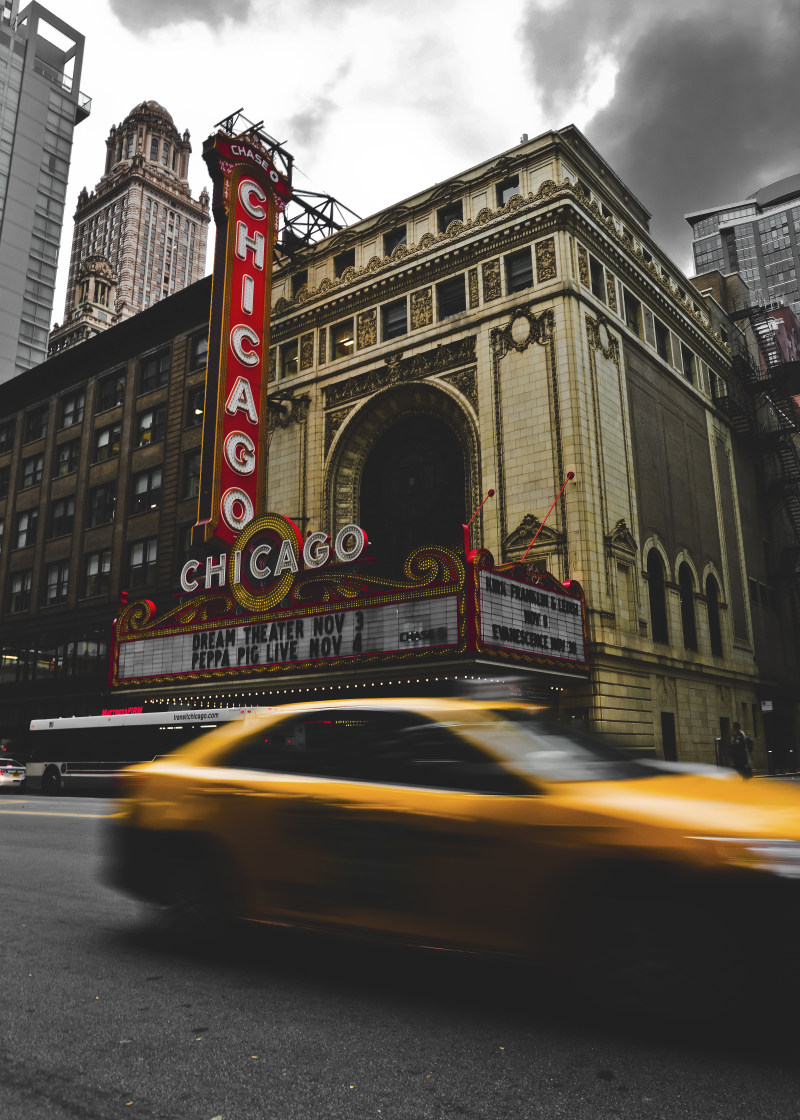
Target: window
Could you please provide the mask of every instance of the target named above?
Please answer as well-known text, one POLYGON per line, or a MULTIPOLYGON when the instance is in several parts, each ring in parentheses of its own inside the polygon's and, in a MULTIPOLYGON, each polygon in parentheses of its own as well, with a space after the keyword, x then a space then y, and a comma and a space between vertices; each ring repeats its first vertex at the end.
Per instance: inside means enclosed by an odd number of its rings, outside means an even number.
POLYGON ((164 350, 145 359, 140 362, 140 379, 139 392, 143 393, 166 386, 169 380, 170 364, 170 350, 164 350))
POLYGON ((334 256, 334 274, 336 278, 341 277, 345 270, 350 267, 354 267, 355 263, 355 248, 344 251, 334 256))
POLYGON ((46 435, 48 415, 48 406, 45 405, 33 410, 26 414, 25 418, 24 435, 24 442, 30 442, 42 438, 46 435))
POLYGON ((74 495, 56 500, 52 503, 50 512, 49 539, 70 535, 72 533, 74 524, 75 502, 74 495))
POLYGON ((706 602, 709 636, 712 654, 722 657, 723 649, 719 608, 719 590, 717 582, 713 576, 709 575, 706 580, 706 602))
POLYGON ((300 269, 291 276, 291 293, 293 297, 296 297, 300 290, 308 286, 308 269, 300 269))
POLYGON ((407 334, 407 300, 403 298, 381 306, 382 337, 384 341, 407 334))
POLYGON ((23 460, 22 464, 21 485, 22 489, 38 484, 41 480, 43 472, 44 455, 41 453, 23 460))
POLYGON ((345 358, 351 356, 355 348, 355 342, 353 324, 353 320, 351 319, 331 327, 331 350, 333 359, 345 358))
POLYGON ((147 586, 155 583, 157 560, 157 537, 151 537, 146 539, 132 543, 129 550, 129 585, 132 589, 147 586))
POLYGON ((131 513, 139 513, 158 509, 161 501, 162 470, 160 466, 139 473, 134 476, 133 483, 132 504, 131 513))
POLYGON ((50 605, 65 601, 67 597, 70 565, 68 560, 62 560, 48 564, 45 573, 44 605, 50 605))
POLYGON ((686 562, 680 565, 678 576, 684 649, 698 650, 694 603, 694 583, 691 570, 686 562))
POLYGON ((643 337, 642 332, 642 310, 640 302, 636 299, 625 289, 624 296, 624 303, 626 323, 629 329, 639 337, 643 337))
POLYGON ((53 476, 54 478, 63 477, 76 471, 78 467, 80 451, 80 446, 79 441, 74 440, 65 443, 59 444, 56 449, 53 476))
POLYGON ((203 421, 204 408, 205 384, 200 384, 189 389, 187 396, 186 427, 190 428, 202 425, 203 421))
POLYGON ((440 320, 456 315, 466 310, 466 293, 464 276, 460 275, 444 281, 436 285, 438 314, 440 320))
POLYGON ((190 371, 194 371, 205 367, 207 361, 208 347, 208 336, 205 334, 194 335, 191 341, 190 348, 190 371))
POLYGON ((658 551, 653 547, 648 554, 647 564, 648 590, 650 607, 651 625, 651 635, 654 642, 667 644, 669 640, 666 606, 664 566, 658 551))
POLYGON ((140 412, 137 416, 137 446, 142 447, 158 442, 164 439, 166 433, 167 413, 166 403, 140 412))
POLYGON ((79 423, 83 420, 84 416, 85 400, 85 392, 81 391, 63 396, 60 402, 59 417, 59 428, 67 428, 79 423))
POLYGON ((181 494, 183 498, 198 497, 200 490, 201 451, 199 449, 188 453, 184 457, 182 487, 181 494))
POLYGON ((121 422, 117 422, 95 431, 93 445, 93 462, 101 462, 117 456, 120 450, 121 432, 121 422))
POLYGON ((166 166, 170 165, 169 164, 170 147, 168 141, 163 141, 162 150, 161 161, 162 165, 166 166))
POLYGON ((150 149, 150 153, 149 157, 151 161, 156 162, 158 159, 159 143, 157 138, 153 137, 151 140, 150 149))
POLYGON ((681 343, 681 352, 683 373, 686 378, 691 384, 695 384, 695 377, 696 367, 695 356, 692 351, 688 349, 685 345, 681 343))
POLYGON ((671 362, 671 353, 669 335, 669 329, 656 318, 654 319, 656 348, 660 357, 667 362, 671 362))
POLYGON ((32 571, 25 571, 12 573, 10 581, 9 611, 15 613, 28 610, 30 605, 30 598, 32 579, 32 571))
POLYGON ((463 221, 463 203, 460 199, 447 204, 437 210, 437 228, 439 232, 445 232, 449 225, 454 221, 463 221))
POLYGON ((14 536, 14 548, 29 548, 36 543, 36 527, 39 522, 39 509, 27 509, 17 514, 16 529, 14 536))
POLYGON ((90 489, 89 496, 88 524, 89 528, 109 523, 114 520, 116 500, 116 482, 109 482, 90 489))
POLYGON ((394 249, 399 245, 407 245, 407 227, 404 225, 396 228, 383 235, 383 248, 384 256, 390 256, 394 249))
POLYGON ((87 554, 85 558, 83 595, 88 597, 108 593, 110 589, 111 549, 87 554))
POLYGON ((589 259, 590 273, 590 284, 593 294, 599 299, 604 302, 606 301, 605 284, 605 274, 602 264, 590 255, 589 259))
POLYGON ((102 412, 122 404, 124 399, 125 383, 125 374, 121 370, 103 378, 98 382, 96 408, 96 412, 102 412))
POLYGON ((4 497, 8 494, 9 486, 10 470, 9 466, 0 467, 0 497, 4 497))
POLYGON ((15 431, 15 420, 9 420, 0 424, 0 453, 11 450, 13 447, 15 431))
POLYGON ((501 183, 497 184, 496 191, 497 207, 503 206, 508 202, 511 197, 520 193, 520 187, 518 175, 507 179, 501 183))
POLYGON ((295 341, 280 346, 280 377, 284 378, 295 375, 298 371, 298 343, 296 339, 295 341))
POLYGON ((505 256, 506 284, 508 294, 530 288, 533 284, 532 258, 530 248, 505 256))

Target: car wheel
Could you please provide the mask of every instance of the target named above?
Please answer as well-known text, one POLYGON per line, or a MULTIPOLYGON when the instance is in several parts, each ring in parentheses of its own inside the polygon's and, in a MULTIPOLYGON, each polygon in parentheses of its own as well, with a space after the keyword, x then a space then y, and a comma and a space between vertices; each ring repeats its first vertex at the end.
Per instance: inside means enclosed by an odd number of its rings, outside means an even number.
POLYGON ((61 779, 57 770, 51 767, 43 773, 41 789, 44 794, 51 795, 56 795, 60 794, 61 788, 61 779))

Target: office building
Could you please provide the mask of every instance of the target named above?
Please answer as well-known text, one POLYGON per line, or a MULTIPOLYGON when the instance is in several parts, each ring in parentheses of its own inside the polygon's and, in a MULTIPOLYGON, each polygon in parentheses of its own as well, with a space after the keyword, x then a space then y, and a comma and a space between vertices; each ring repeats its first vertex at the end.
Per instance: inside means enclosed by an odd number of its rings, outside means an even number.
POLYGON ((74 127, 89 115, 90 101, 79 91, 85 37, 35 1, 20 11, 18 0, 3 0, 0 16, 0 384, 46 359, 54 292, 74 127))

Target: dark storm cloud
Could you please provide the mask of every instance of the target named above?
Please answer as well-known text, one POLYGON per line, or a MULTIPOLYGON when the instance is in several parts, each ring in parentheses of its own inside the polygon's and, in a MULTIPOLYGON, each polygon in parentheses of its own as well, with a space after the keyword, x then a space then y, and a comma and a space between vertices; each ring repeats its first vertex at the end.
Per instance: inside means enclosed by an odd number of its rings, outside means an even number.
POLYGON ((206 24, 213 29, 226 20, 244 21, 249 17, 253 8, 253 0, 226 0, 223 7, 215 0, 129 0, 110 0, 111 10, 126 28, 134 32, 148 31, 171 25, 193 21, 206 24))
POLYGON ((589 68, 607 53, 620 65, 613 98, 583 129, 590 140, 653 215, 651 228, 657 240, 679 264, 688 264, 690 232, 682 214, 742 198, 770 182, 800 170, 797 129, 800 100, 800 69, 797 63, 800 34, 796 0, 760 0, 759 4, 712 0, 699 4, 678 0, 669 5, 621 0, 568 0, 558 9, 542 13, 531 5, 525 27, 536 82, 543 90, 554 128, 568 122, 560 116, 573 93, 589 84, 589 68))
POLYGON ((313 146, 321 141, 325 130, 339 106, 332 95, 351 69, 351 61, 346 61, 339 66, 334 74, 320 89, 319 93, 313 97, 303 109, 288 118, 287 129, 291 139, 291 143, 300 146, 313 146))

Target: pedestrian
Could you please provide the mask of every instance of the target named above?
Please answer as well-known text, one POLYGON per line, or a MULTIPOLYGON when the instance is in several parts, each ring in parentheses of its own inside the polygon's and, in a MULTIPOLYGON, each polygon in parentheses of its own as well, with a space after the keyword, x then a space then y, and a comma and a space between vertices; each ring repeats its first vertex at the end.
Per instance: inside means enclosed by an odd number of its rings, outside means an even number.
POLYGON ((738 722, 734 721, 729 750, 732 766, 745 778, 752 778, 752 768, 750 754, 752 747, 752 741, 744 732, 738 722))

